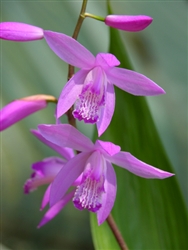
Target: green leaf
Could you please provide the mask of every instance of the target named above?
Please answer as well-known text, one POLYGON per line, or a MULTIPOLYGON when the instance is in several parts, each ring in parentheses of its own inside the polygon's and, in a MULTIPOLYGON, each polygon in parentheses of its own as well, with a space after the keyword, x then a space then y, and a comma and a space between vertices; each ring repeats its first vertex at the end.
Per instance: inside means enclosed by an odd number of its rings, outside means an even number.
MULTIPOLYGON (((115 166, 117 177, 118 187, 116 199, 112 214, 127 244, 129 249, 159 250, 160 249, 188 249, 187 238, 187 215, 185 206, 176 176, 162 180, 153 180, 143 179, 115 166)), ((143 97, 136 97, 116 88, 116 109, 111 124, 105 133, 100 139, 110 141, 121 146, 122 151, 128 151, 136 157, 143 161, 156 167, 173 173, 173 170, 163 148, 145 98, 143 97)), ((96 221, 96 216, 91 214, 91 225, 94 244, 96 249, 118 249, 117 244, 106 222, 99 227, 96 221)), ((125 68, 132 69, 130 62, 118 31, 114 29, 110 29, 110 47, 109 52, 115 55, 121 63, 121 67, 125 68)))

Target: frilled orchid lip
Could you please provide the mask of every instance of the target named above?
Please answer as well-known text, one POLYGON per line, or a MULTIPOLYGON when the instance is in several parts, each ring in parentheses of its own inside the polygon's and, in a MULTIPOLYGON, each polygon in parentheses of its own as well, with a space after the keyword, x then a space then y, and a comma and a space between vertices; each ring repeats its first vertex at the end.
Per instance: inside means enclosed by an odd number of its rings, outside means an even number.
POLYGON ((84 120, 85 123, 93 123, 93 124, 97 122, 99 118, 101 109, 105 104, 105 92, 107 83, 106 80, 105 74, 101 68, 99 67, 95 67, 94 69, 89 72, 85 79, 85 80, 82 91, 78 98, 76 102, 75 109, 73 112, 74 117, 78 119, 79 120, 84 120))
POLYGON ((84 209, 84 208, 97 213, 98 223, 100 225, 106 220, 114 204, 116 193, 116 176, 113 168, 112 163, 125 169, 136 175, 145 178, 154 178, 163 179, 172 176, 173 174, 167 172, 156 168, 139 160, 127 152, 120 151, 120 147, 110 142, 106 142, 98 140, 93 144, 90 139, 85 136, 75 128, 68 124, 62 124, 58 125, 39 125, 38 128, 42 136, 47 140, 61 147, 69 147, 81 152, 66 163, 55 178, 51 186, 50 199, 50 205, 53 206, 62 199, 71 185, 72 185, 80 175, 81 179, 78 184, 73 200, 75 206, 79 209, 84 209))
POLYGON ((86 209, 90 210, 88 211, 96 212, 101 208, 102 204, 102 196, 105 191, 104 188, 104 183, 106 176, 106 165, 104 160, 99 151, 95 151, 88 159, 85 166, 83 173, 82 179, 75 192, 73 200, 75 207, 81 210, 86 209))

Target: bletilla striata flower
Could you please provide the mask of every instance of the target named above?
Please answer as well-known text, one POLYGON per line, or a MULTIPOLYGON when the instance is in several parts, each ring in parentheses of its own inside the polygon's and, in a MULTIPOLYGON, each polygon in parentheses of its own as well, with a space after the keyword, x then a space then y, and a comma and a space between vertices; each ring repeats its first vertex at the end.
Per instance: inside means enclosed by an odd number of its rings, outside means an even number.
POLYGON ((80 43, 68 36, 63 34, 49 31, 44 31, 44 36, 50 48, 63 60, 69 64, 81 69, 67 82, 60 95, 57 107, 57 116, 59 117, 67 112, 74 103, 76 102, 74 111, 73 112, 74 117, 87 123, 96 123, 97 125, 99 136, 106 130, 113 116, 115 103, 115 94, 113 84, 130 94, 144 96, 164 94, 164 90, 151 80, 143 75, 133 71, 117 67, 120 63, 114 55, 107 53, 100 53, 95 57, 83 46, 80 43))
MULTIPOLYGON (((74 157, 74 151, 70 148, 60 147, 47 140, 36 130, 32 130, 33 135, 37 137, 41 141, 48 146, 59 153, 61 157, 50 157, 46 158, 41 161, 33 163, 31 167, 33 171, 29 179, 25 182, 24 187, 24 193, 27 194, 35 190, 40 186, 47 184, 49 184, 44 194, 41 205, 40 210, 43 210, 49 202, 50 192, 51 188, 51 184, 55 178, 58 173, 71 158, 74 157)), ((39 224, 38 228, 42 226, 48 222, 56 216, 73 197, 75 192, 75 186, 74 189, 63 196, 61 200, 56 203, 55 205, 48 209, 39 224)), ((79 177, 72 185, 76 186, 79 182, 79 177)))
MULTIPOLYGON (((30 41, 34 40, 45 39, 51 49, 63 60, 69 64, 81 69, 69 81, 61 92, 57 108, 57 114, 58 118, 68 111, 75 102, 75 108, 73 112, 74 117, 87 123, 96 123, 97 125, 99 137, 107 128, 113 116, 115 104, 115 94, 113 85, 114 85, 131 94, 144 96, 164 94, 164 90, 151 80, 143 75, 133 71, 115 67, 121 64, 114 55, 107 53, 100 53, 95 57, 84 47, 78 42, 72 38, 64 34, 50 31, 46 31, 38 27, 23 23, 9 22, 0 23, 0 38, 13 41, 30 41)), ((145 16, 127 16, 109 15, 104 20, 105 24, 117 28, 130 31, 138 31, 143 29, 151 23, 152 18, 145 16)))
POLYGON ((39 125, 38 129, 43 137, 52 143, 56 144, 60 147, 69 147, 82 152, 69 160, 59 172, 52 183, 50 197, 50 205, 52 206, 60 201, 74 181, 79 177, 81 179, 78 183, 77 188, 74 194, 73 201, 75 207, 81 210, 84 209, 97 213, 98 225, 102 224, 108 216, 114 204, 116 193, 116 176, 112 164, 113 163, 121 167, 126 169, 134 174, 144 178, 156 178, 160 179, 167 178, 173 175, 173 174, 158 169, 139 160, 127 152, 120 151, 120 147, 110 142, 106 142, 98 140, 93 144, 90 139, 85 136, 72 126, 67 124, 62 124, 58 125, 39 125))

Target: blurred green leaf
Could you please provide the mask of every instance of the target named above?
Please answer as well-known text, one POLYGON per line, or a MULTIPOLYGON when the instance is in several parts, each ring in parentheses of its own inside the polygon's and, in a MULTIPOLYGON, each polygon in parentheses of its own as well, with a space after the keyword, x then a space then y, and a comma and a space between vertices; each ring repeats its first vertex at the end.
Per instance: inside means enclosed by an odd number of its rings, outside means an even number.
MULTIPOLYGON (((185 204, 178 184, 176 176, 163 180, 153 180, 143 179, 115 166, 117 177, 118 187, 115 205, 112 211, 113 216, 130 250, 131 249, 157 250, 162 249, 188 249, 187 238, 187 216, 185 204)), ((136 97, 116 88, 116 106, 115 113, 110 126, 101 139, 120 145, 123 151, 128 151, 136 157, 143 161, 156 167, 170 172, 174 172, 166 155, 162 145, 152 118, 146 101, 144 97, 136 97)), ((106 222, 98 228, 96 220, 96 216, 91 214, 91 225, 95 248, 98 249, 118 249, 117 244, 110 231, 106 222)), ((132 69, 130 62, 118 31, 114 29, 110 29, 110 47, 109 51, 115 55, 121 63, 121 67, 132 69)))

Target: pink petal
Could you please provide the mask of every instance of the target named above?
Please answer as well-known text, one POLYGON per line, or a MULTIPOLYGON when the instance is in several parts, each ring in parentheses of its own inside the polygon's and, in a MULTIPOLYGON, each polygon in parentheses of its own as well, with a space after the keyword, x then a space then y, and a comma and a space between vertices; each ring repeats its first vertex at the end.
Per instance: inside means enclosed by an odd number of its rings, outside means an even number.
POLYGON ((42 160, 43 161, 33 163, 32 168, 34 170, 43 177, 55 177, 60 170, 64 165, 66 162, 66 161, 58 157, 49 157, 42 160))
POLYGON ((46 212, 44 216, 40 222, 38 226, 38 228, 42 227, 44 225, 56 216, 64 207, 73 197, 75 192, 75 190, 74 190, 68 194, 67 195, 63 197, 63 199, 58 202, 46 212))
POLYGON ((24 185, 24 193, 27 194, 36 189, 40 186, 51 183, 54 179, 57 174, 64 165, 65 163, 65 159, 64 162, 61 158, 55 157, 51 157, 43 159, 43 161, 35 162, 36 163, 32 164, 32 168, 34 171, 31 176, 30 179, 27 180, 24 185))
POLYGON ((112 156, 120 152, 121 149, 120 146, 114 144, 110 142, 100 141, 102 140, 97 140, 95 144, 95 148, 100 150, 101 151, 105 153, 103 154, 107 154, 111 156, 112 156))
POLYGON ((38 27, 23 23, 15 22, 3 22, 1 23, 0 24, 0 38, 6 40, 16 41, 20 41, 22 42, 36 40, 43 39, 44 35, 44 30, 38 27))
POLYGON ((113 68, 108 71, 107 76, 108 80, 115 85, 121 89, 125 91, 134 95, 143 96, 149 96, 163 94, 166 92, 154 82, 145 76, 139 73, 129 70, 121 68, 113 68))
POLYGON ((75 102, 82 90, 84 81, 88 72, 89 71, 81 70, 80 70, 69 80, 63 89, 60 95, 57 106, 57 118, 58 118, 67 112, 70 108, 75 102))
POLYGON ((95 65, 97 66, 101 66, 103 69, 107 69, 112 67, 120 65, 120 63, 118 59, 112 54, 108 53, 98 53, 96 57, 95 65))
POLYGON ((101 113, 99 121, 97 122, 98 136, 100 137, 105 131, 108 127, 110 123, 113 116, 115 105, 115 94, 113 85, 108 83, 107 87, 106 98, 105 102, 106 102, 105 106, 101 109, 101 113))
POLYGON ((105 19, 105 24, 114 28, 126 31, 135 32, 140 31, 144 29, 151 24, 152 20, 153 20, 151 17, 142 15, 135 16, 127 15, 108 15, 105 19))
POLYGON ((116 180, 116 175, 114 170, 112 166, 108 161, 107 163, 107 168, 106 179, 104 184, 105 190, 105 192, 102 197, 102 206, 97 213, 98 225, 100 225, 106 220, 112 209, 113 208, 116 196, 116 191, 117 187, 116 180))
POLYGON ((41 124, 43 125, 39 125, 38 128, 43 137, 44 137, 51 142, 57 144, 58 146, 65 147, 69 147, 79 151, 87 151, 92 150, 94 145, 93 144, 89 138, 84 135, 75 128, 72 126, 68 124, 51 125, 47 125, 41 124))
POLYGON ((48 203, 49 203, 50 197, 51 183, 46 190, 42 200, 40 210, 43 210, 48 203))
POLYGON ((126 169, 132 173, 138 176, 145 178, 153 178, 162 179, 170 177, 174 175, 174 174, 158 169, 139 160, 127 152, 120 152, 112 157, 110 158, 111 162, 121 167, 126 169))
POLYGON ((94 66, 95 58, 91 53, 89 50, 88 50, 82 45, 74 39, 64 34, 50 31, 44 31, 44 36, 49 46, 53 51, 58 56, 63 60, 69 64, 79 68, 89 69, 93 67, 94 66))
POLYGON ((68 189, 84 170, 85 164, 88 158, 90 153, 80 153, 70 160, 64 166, 56 177, 52 184, 50 198, 50 206, 52 206, 60 200, 64 195, 68 189))
POLYGON ((44 100, 34 100, 24 99, 20 99, 12 102, 7 105, 0 110, 0 131, 1 131, 9 127, 15 123, 19 121, 37 111, 43 109, 47 106, 47 102, 44 100))
POLYGON ((72 158, 74 156, 74 152, 73 150, 69 148, 61 147, 47 140, 41 135, 39 131, 35 130, 31 130, 31 133, 35 136, 42 142, 57 152, 66 159, 68 160, 72 158))

